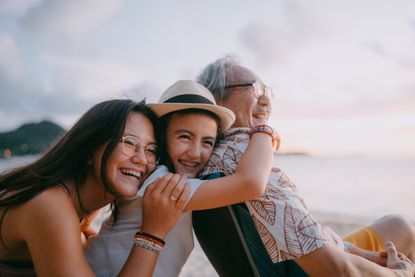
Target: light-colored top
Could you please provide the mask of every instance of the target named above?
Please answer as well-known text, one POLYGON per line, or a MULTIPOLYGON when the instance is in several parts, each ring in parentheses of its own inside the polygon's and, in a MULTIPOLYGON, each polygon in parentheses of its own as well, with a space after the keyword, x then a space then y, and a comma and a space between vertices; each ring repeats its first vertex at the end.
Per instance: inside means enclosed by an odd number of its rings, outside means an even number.
MULTIPOLYGON (((285 260, 292 259, 305 255, 321 247, 327 243, 332 243, 340 248, 344 248, 343 243, 339 236, 333 232, 330 228, 324 228, 316 221, 307 208, 304 201, 300 196, 295 185, 279 168, 273 167, 269 176, 268 182, 264 194, 254 200, 245 202, 255 225, 269 255, 274 263, 285 260)), ((232 175, 235 171, 237 164, 246 150, 249 140, 249 128, 233 128, 228 130, 224 133, 224 137, 215 148, 210 160, 201 175, 205 175, 220 171, 226 175, 232 175)))
MULTIPOLYGON (((152 173, 139 190, 135 198, 123 199, 119 201, 119 215, 114 226, 112 216, 104 222, 98 235, 90 239, 87 246, 86 255, 89 263, 96 275, 100 277, 115 276, 118 274, 126 261, 133 245, 132 239, 142 223, 142 200, 146 187, 158 177, 162 177, 169 172, 166 166, 158 166, 156 170, 152 173)), ((166 244, 159 256, 153 276, 158 277, 178 276, 182 268, 194 246, 192 228, 191 213, 187 212, 182 214, 179 220, 174 227, 168 234, 165 240, 166 244)), ((197 179, 189 179, 191 190, 189 199, 204 181, 197 179)))

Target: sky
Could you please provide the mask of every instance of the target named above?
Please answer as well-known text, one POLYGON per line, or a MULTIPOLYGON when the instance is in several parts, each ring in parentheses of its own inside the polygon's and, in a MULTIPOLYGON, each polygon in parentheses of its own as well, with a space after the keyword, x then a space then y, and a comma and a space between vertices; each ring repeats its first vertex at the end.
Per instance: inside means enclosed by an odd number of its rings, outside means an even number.
POLYGON ((93 104, 116 97, 130 97, 138 100, 146 97, 148 101, 157 101, 163 90, 179 79, 194 79, 205 65, 225 55, 235 55, 243 65, 255 71, 274 91, 273 114, 270 122, 282 136, 282 152, 300 151, 318 155, 415 156, 415 0, 351 0, 347 1, 333 0, 206 1, 188 0, 169 1, 99 0, 0 0, 0 132, 9 131, 26 122, 35 122, 45 119, 53 120, 67 129, 93 104))

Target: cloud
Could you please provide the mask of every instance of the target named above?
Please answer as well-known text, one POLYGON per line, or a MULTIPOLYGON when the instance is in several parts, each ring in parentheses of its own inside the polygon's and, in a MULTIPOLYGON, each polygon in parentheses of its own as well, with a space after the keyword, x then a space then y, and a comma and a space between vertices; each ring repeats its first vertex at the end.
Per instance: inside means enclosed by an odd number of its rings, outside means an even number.
POLYGON ((292 52, 292 47, 294 43, 293 39, 291 38, 279 28, 261 23, 251 23, 241 30, 239 37, 242 44, 256 56, 257 62, 258 64, 267 65, 277 62, 283 62, 292 52))
POLYGON ((18 0, 20 1, 12 0, 1 0, 0 10, 0 14, 2 13, 16 16, 20 16, 26 13, 26 11, 40 3, 41 0, 18 0))
MULTIPOLYGON (((378 42, 372 42, 364 44, 364 47, 371 51, 381 58, 387 60, 391 61, 395 63, 399 66, 405 69, 411 69, 409 70, 415 69, 415 57, 413 54, 409 55, 405 55, 405 53, 400 52, 396 53, 392 50, 385 48, 387 47, 378 42)), ((413 47, 415 47, 415 44, 413 44, 413 47)))
POLYGON ((16 42, 13 38, 8 35, 4 33, 0 33, 0 75, 4 82, 14 83, 18 83, 22 81, 27 77, 28 73, 26 69, 26 65, 24 60, 19 50, 16 42))
POLYGON ((314 17, 314 12, 308 7, 295 1, 281 3, 274 16, 275 20, 270 22, 258 21, 254 21, 249 23, 240 29, 238 37, 241 44, 250 51, 254 55, 259 66, 269 66, 276 63, 285 64, 299 49, 303 48, 306 42, 316 36, 320 36, 317 32, 319 23, 319 19, 314 17))
POLYGON ((38 5, 28 10, 25 16, 21 19, 21 23, 24 29, 35 36, 40 38, 48 42, 52 42, 57 43, 61 46, 67 44, 72 45, 82 39, 93 30, 97 28, 109 19, 118 11, 124 0, 110 0, 106 1, 94 0, 85 1, 81 0, 64 1, 56 0, 45 0, 38 5))
POLYGON ((140 73, 111 61, 106 61, 103 59, 95 59, 91 57, 73 56, 62 56, 56 55, 44 54, 39 57, 45 64, 54 69, 54 74, 50 81, 50 87, 59 88, 64 92, 77 95, 85 100, 92 99, 100 99, 109 95, 134 86, 140 82, 140 73))
POLYGON ((144 80, 143 74, 111 61, 89 57, 73 56, 63 56, 47 54, 40 55, 36 60, 39 66, 47 70, 47 74, 38 74, 31 68, 30 64, 24 57, 19 46, 13 38, 4 33, 0 33, 0 90, 1 94, 0 113, 2 121, 0 130, 9 129, 29 120, 36 121, 46 118, 55 118, 66 127, 91 106, 99 101, 114 98, 131 98, 140 100, 149 94, 154 97, 146 97, 150 101, 157 101, 161 91, 157 86, 144 80))
POLYGON ((34 74, 30 70, 20 52, 15 40, 6 34, 0 32, 0 89, 2 96, 2 101, 0 101, 0 110, 13 113, 16 110, 21 109, 25 110, 30 106, 28 100, 32 94, 28 91, 37 91, 39 88, 39 84, 34 77, 34 74))

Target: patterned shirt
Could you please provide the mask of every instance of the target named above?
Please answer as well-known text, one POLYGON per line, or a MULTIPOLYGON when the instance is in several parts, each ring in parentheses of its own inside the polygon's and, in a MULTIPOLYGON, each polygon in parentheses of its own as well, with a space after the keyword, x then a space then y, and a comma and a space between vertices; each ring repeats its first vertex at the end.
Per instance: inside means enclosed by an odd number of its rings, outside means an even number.
MULTIPOLYGON (((323 228, 314 218, 310 213, 303 200, 298 194, 296 186, 279 168, 273 167, 271 170, 265 191, 261 196, 254 200, 245 202, 262 241, 273 263, 303 256, 321 247, 327 243, 331 243, 343 249, 344 245, 340 237, 327 227, 323 228)), ((232 128, 225 132, 223 140, 221 140, 215 149, 205 169, 201 174, 202 176, 216 172, 221 172, 226 175, 230 175, 234 173, 237 165, 248 145, 250 128, 232 128)))

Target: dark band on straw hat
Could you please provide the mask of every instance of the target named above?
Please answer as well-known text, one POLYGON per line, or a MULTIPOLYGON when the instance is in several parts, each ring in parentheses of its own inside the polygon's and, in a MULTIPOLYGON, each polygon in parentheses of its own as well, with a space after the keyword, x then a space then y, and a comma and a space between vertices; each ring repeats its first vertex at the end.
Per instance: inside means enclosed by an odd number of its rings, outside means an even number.
POLYGON ((208 99, 202 96, 191 94, 182 94, 184 95, 179 95, 168 99, 163 103, 190 103, 207 104, 216 105, 208 99))

